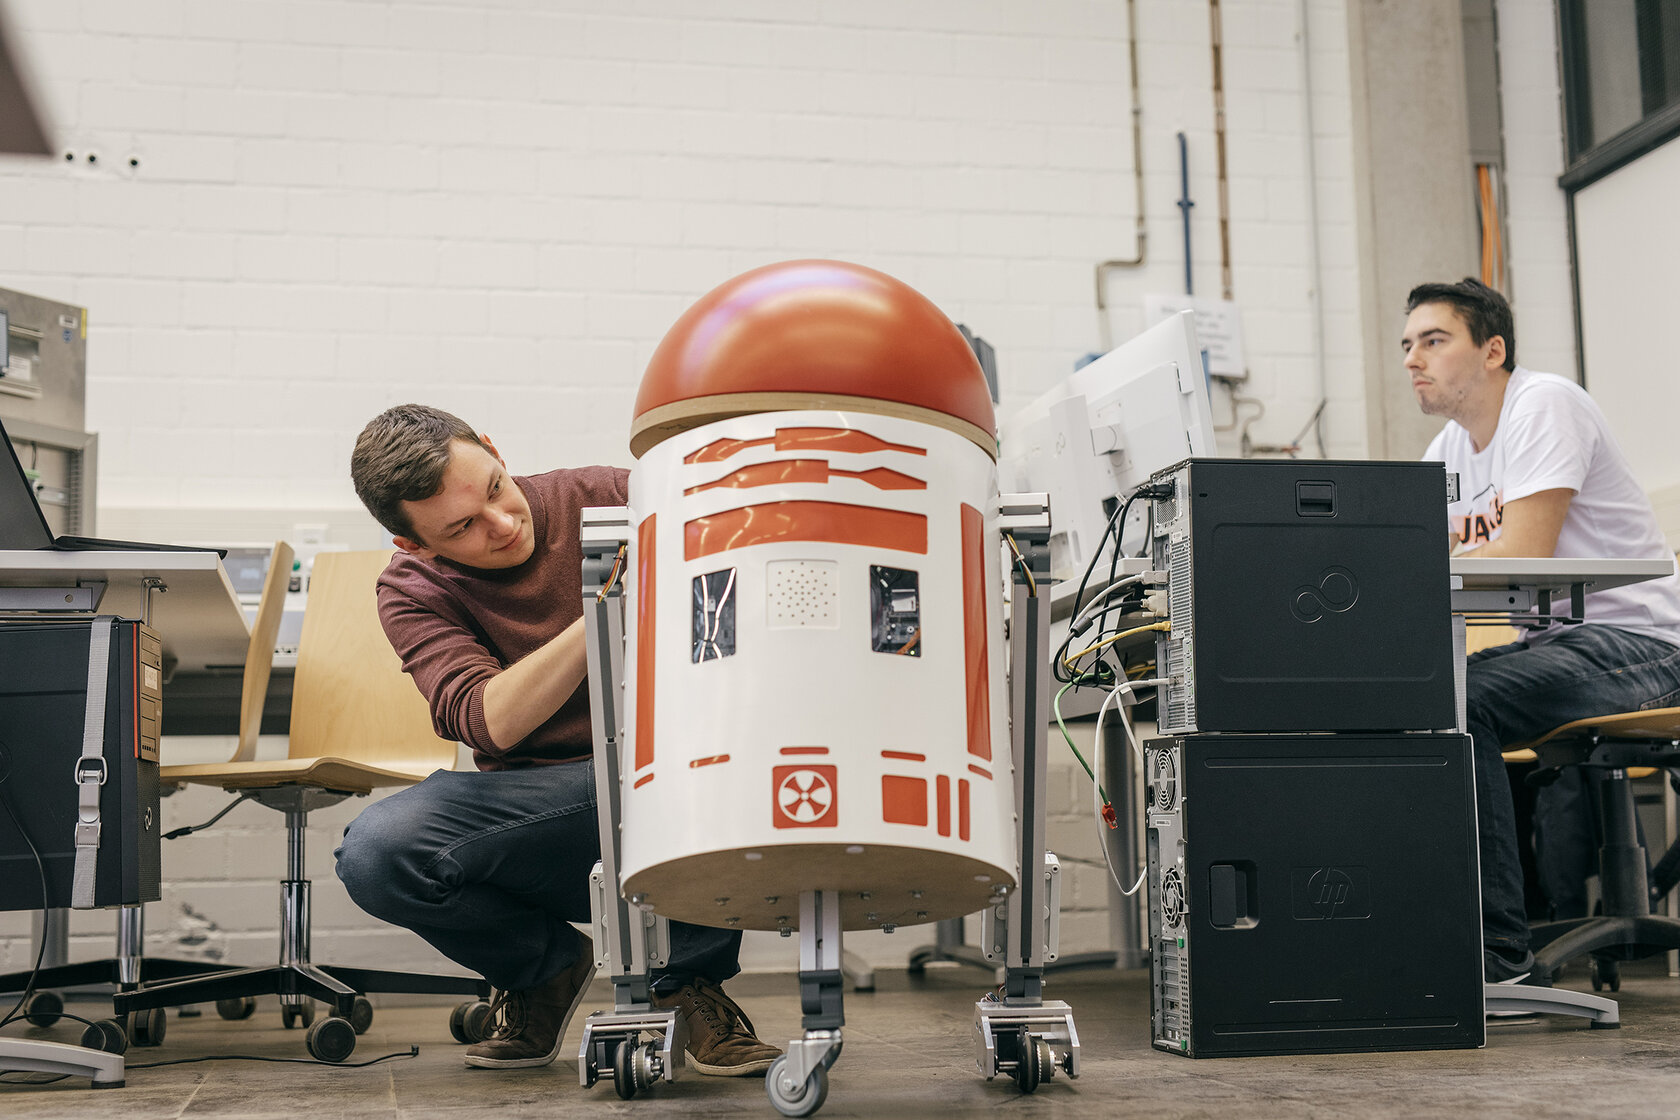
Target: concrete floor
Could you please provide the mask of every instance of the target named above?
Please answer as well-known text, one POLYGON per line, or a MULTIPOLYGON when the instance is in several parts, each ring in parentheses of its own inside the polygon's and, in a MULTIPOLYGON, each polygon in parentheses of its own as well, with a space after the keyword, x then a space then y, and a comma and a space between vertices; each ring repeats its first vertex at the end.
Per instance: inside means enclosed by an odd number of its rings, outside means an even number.
MULTIPOLYGON (((1582 1019, 1548 1018, 1492 1025, 1482 1050, 1190 1060, 1149 1049, 1147 973, 1090 970, 1053 976, 1047 995, 1072 1004, 1082 1045, 1082 1077, 1054 1079, 1026 1097, 1004 1076, 988 1083, 975 1073, 972 1002, 987 988, 988 975, 974 968, 935 965, 918 981, 899 971, 878 971, 876 992, 847 994, 844 1054, 834 1068, 822 1117, 970 1116, 990 1112, 1062 1118, 1238 1116, 1248 1118, 1468 1116, 1476 1118, 1675 1117, 1680 1111, 1680 989, 1657 958, 1624 966, 1620 1030, 1589 1030, 1582 1019)), ((580 1090, 574 1058, 581 1020, 573 1022, 562 1058, 545 1069, 503 1072, 467 1070, 447 1028, 448 1008, 409 1002, 381 1005, 352 1062, 418 1046, 419 1054, 356 1069, 224 1060, 141 1068, 143 1064, 231 1053, 294 1059, 305 1056, 301 1032, 281 1029, 276 1002, 266 999, 252 1020, 229 1024, 213 1015, 170 1019, 162 1046, 130 1050, 126 1088, 93 1092, 82 1078, 45 1085, 0 1084, 0 1116, 48 1120, 120 1116, 125 1120, 181 1117, 434 1120, 571 1116, 775 1116, 760 1081, 683 1076, 627 1103, 618 1099, 609 1081, 580 1090)), ((799 1013, 793 976, 750 975, 729 985, 767 1039, 784 1041, 798 1033, 799 1013)), ((598 982, 584 1010, 605 1008, 611 990, 598 982)), ((68 1024, 29 1037, 74 1041, 68 1024)), ((1563 986, 1585 986, 1585 970, 1577 964, 1563 986)), ((71 1010, 90 1015, 97 1004, 71 1003, 71 1010)))

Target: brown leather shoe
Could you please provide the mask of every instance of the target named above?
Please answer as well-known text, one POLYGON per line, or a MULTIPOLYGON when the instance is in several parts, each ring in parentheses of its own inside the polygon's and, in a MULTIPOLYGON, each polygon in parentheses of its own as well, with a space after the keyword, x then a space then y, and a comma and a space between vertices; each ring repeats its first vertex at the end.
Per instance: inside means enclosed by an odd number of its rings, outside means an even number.
POLYGON ((567 1025, 586 994, 595 972, 593 946, 589 937, 580 935, 579 956, 574 964, 542 985, 519 991, 496 990, 492 1001, 493 1031, 488 1039, 467 1049, 464 1060, 468 1067, 495 1069, 534 1068, 552 1063, 559 1053, 567 1025))
POLYGON ((685 1021, 688 1033, 687 1051, 692 1068, 703 1074, 718 1076, 762 1076, 783 1051, 758 1039, 749 1017, 716 984, 704 979, 697 980, 668 995, 654 994, 653 1004, 661 1008, 677 1008, 685 1021))

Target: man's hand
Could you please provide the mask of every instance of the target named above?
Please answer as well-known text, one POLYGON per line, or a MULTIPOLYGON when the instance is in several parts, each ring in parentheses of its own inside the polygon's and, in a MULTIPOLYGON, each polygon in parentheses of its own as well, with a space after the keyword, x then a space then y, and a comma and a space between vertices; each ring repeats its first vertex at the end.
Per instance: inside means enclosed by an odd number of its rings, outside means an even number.
POLYGON ((1481 557, 1552 557, 1555 553, 1557 540, 1575 492, 1564 487, 1539 492, 1504 504, 1500 537, 1462 554, 1456 548, 1454 553, 1481 557))
POLYGON ((553 715, 577 689, 586 676, 587 664, 584 624, 580 618, 555 637, 490 680, 485 687, 482 700, 486 725, 493 743, 505 750, 515 745, 553 715))

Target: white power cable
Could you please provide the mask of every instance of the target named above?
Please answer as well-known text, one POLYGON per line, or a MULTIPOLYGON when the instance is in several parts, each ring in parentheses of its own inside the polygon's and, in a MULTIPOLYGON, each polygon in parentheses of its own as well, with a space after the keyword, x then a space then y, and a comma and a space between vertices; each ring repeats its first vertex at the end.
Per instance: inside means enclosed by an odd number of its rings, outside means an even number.
POLYGON ((1128 741, 1138 759, 1140 773, 1144 771, 1141 747, 1120 702, 1121 697, 1140 687, 1157 687, 1170 683, 1168 678, 1159 677, 1121 682, 1110 691, 1099 709, 1095 729, 1092 764, 1093 780, 1092 784, 1094 820, 1098 833, 1099 847, 1112 880, 1123 895, 1129 897, 1135 894, 1142 886, 1147 877, 1147 866, 1140 871, 1137 881, 1128 890, 1122 883, 1110 857, 1106 834, 1106 825, 1102 818, 1099 790, 1101 786, 1102 747, 1101 732, 1106 712, 1111 704, 1116 705, 1116 713, 1128 741))
POLYGON ((1140 574, 1125 577, 1093 592, 1093 596, 1069 624, 1070 633, 1097 611, 1114 592, 1142 581, 1144 577, 1140 574))

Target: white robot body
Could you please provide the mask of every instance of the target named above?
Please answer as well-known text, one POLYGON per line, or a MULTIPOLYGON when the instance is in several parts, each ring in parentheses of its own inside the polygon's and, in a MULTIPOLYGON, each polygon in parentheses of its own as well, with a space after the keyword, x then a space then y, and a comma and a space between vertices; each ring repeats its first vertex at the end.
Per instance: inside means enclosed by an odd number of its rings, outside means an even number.
POLYGON ((621 797, 624 895, 672 919, 731 928, 776 929, 797 925, 801 891, 838 891, 843 929, 936 921, 981 910, 1017 884, 1015 811, 1005 679, 996 462, 971 440, 935 424, 865 412, 783 411, 721 419, 667 438, 644 453, 630 477, 632 562, 626 575, 627 687, 621 797))

